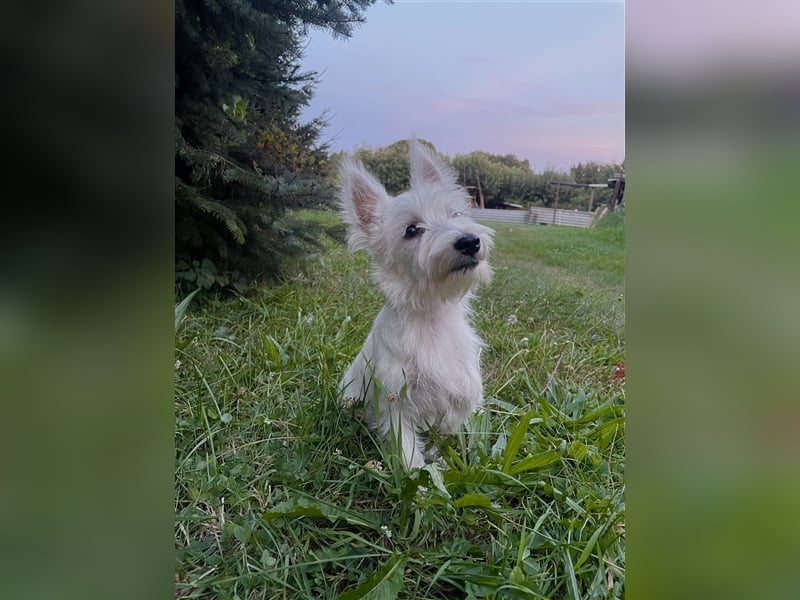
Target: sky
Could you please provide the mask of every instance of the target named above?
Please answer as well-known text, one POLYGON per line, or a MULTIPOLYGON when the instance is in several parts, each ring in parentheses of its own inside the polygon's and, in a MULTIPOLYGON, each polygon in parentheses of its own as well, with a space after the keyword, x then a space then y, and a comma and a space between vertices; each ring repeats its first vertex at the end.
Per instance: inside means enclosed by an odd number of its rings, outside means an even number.
POLYGON ((321 137, 336 150, 351 151, 360 146, 382 147, 414 135, 432 142, 439 152, 452 156, 478 150, 528 159, 535 172, 550 167, 565 169, 582 161, 620 162, 625 158, 624 3, 619 1, 492 2, 396 0, 392 6, 379 1, 365 12, 367 21, 348 39, 335 39, 320 30, 310 32, 302 67, 320 73, 314 97, 302 115, 306 120, 327 110, 330 123, 321 137))

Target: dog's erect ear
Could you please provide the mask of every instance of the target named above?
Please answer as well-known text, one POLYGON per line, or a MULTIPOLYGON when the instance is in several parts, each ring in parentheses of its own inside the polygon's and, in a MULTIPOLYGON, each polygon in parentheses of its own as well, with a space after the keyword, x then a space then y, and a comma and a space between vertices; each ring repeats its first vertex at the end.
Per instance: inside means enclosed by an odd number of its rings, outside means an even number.
POLYGON ((455 176, 449 167, 441 162, 431 151, 420 143, 416 138, 412 138, 409 142, 409 154, 411 187, 416 187, 422 184, 435 183, 450 185, 456 182, 455 176))
POLYGON ((383 185, 365 169, 360 162, 345 157, 340 168, 341 192, 340 197, 342 216, 348 226, 348 239, 351 249, 356 250, 367 246, 372 232, 377 222, 377 205, 388 197, 383 185))

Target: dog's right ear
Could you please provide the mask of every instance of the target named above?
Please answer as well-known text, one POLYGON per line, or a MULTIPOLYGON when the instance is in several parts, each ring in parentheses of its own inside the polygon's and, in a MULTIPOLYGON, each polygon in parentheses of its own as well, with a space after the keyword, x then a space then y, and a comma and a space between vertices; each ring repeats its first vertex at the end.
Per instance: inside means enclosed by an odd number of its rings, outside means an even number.
POLYGON ((342 216, 348 227, 348 243, 352 251, 367 247, 378 221, 377 210, 378 204, 388 198, 384 187, 378 180, 365 170, 362 164, 346 157, 342 162, 340 168, 341 193, 340 198, 342 216))

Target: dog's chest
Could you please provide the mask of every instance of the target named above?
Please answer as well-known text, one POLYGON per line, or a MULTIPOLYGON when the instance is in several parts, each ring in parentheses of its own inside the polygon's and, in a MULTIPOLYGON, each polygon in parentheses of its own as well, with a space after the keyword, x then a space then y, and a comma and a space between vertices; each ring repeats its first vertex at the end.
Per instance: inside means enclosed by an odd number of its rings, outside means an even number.
POLYGON ((462 377, 478 369, 478 339, 463 316, 450 315, 444 318, 411 320, 407 322, 403 337, 404 341, 402 353, 408 362, 408 369, 418 378, 446 379, 462 377))

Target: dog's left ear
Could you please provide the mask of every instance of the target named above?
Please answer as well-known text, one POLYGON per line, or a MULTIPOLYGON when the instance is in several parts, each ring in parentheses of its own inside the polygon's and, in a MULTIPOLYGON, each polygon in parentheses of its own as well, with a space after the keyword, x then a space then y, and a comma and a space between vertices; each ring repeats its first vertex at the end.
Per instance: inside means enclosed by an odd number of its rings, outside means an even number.
POLYGON ((422 184, 435 183, 439 183, 449 185, 456 183, 455 176, 449 167, 441 162, 431 151, 420 143, 416 138, 412 138, 409 142, 409 154, 411 187, 415 187, 422 184))

